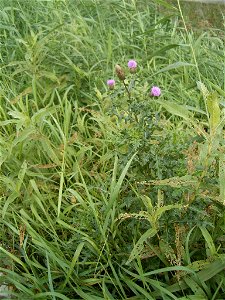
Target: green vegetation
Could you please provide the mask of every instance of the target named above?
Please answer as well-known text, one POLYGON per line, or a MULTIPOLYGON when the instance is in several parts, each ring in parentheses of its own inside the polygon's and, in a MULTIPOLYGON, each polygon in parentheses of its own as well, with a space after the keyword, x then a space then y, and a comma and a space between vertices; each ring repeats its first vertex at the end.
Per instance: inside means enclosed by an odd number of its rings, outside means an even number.
POLYGON ((224 29, 210 30, 206 32, 194 32, 187 26, 180 6, 174 7, 166 1, 128 0, 15 1, 0 0, 1 25, 0 82, 0 161, 1 165, 0 184, 1 237, 0 242, 0 282, 10 286, 5 299, 64 299, 100 299, 157 299, 204 300, 225 299, 225 208, 225 150, 224 137, 225 75, 224 29), (126 74, 125 84, 116 77, 115 64, 121 65, 126 74), (137 73, 130 74, 126 64, 131 58, 138 62, 137 73), (150 97, 150 90, 153 85, 161 88, 161 97, 150 97), (112 78, 116 80, 115 89, 109 90, 105 82, 112 78), (162 15, 162 5, 171 11, 169 16, 162 15))

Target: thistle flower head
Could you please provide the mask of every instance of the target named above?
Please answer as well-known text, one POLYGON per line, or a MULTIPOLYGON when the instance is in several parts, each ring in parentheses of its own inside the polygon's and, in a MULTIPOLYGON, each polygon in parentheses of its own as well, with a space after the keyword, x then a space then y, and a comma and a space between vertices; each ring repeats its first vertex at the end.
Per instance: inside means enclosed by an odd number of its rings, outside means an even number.
POLYGON ((161 95, 161 91, 159 87, 155 86, 154 85, 151 89, 151 93, 150 91, 151 96, 159 97, 161 95))
POLYGON ((121 65, 116 65, 115 67, 115 71, 119 79, 123 81, 125 80, 125 74, 124 70, 119 66, 121 65))
POLYGON ((108 81, 107 79, 107 84, 109 88, 110 89, 114 89, 115 84, 115 80, 113 79, 109 79, 108 81))
POLYGON ((134 60, 129 60, 128 63, 128 68, 131 70, 129 71, 134 70, 137 68, 137 62, 134 60))

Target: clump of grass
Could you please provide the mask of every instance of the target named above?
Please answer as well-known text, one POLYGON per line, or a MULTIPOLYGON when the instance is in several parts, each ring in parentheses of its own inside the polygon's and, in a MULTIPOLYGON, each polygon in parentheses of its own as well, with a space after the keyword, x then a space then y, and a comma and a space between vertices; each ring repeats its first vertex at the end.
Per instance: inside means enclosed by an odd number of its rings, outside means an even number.
MULTIPOLYGON (((0 160, 1 167, 0 184, 1 240, 0 249, 1 273, 0 280, 11 288, 5 293, 16 299, 211 299, 224 298, 224 189, 224 153, 223 130, 224 82, 223 67, 224 57, 222 40, 212 32, 196 35, 185 26, 160 14, 156 8, 156 4, 148 1, 76 1, 44 2, 32 0, 27 3, 19 1, 0 1, 2 47, 1 51, 0 160), (124 69, 128 59, 135 59, 139 64, 133 79, 128 77, 109 91, 106 84, 107 78, 115 78, 115 65, 120 64, 124 69), (161 98, 151 98, 149 94, 151 86, 161 87, 161 98)), ((168 3, 159 1, 168 7, 168 3)))

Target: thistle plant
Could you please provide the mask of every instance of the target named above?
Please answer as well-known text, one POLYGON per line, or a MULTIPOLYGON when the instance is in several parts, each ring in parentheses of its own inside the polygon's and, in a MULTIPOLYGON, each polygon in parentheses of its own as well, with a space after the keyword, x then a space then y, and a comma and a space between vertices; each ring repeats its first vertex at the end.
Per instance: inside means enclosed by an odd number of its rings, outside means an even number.
POLYGON ((162 124, 159 120, 159 115, 155 110, 155 102, 157 98, 162 97, 161 90, 158 86, 152 85, 140 79, 141 77, 141 73, 138 69, 138 63, 132 59, 127 62, 127 69, 117 64, 115 67, 115 72, 119 80, 117 85, 115 80, 108 80, 107 84, 110 91, 111 107, 108 112, 113 118, 117 117, 117 123, 119 127, 120 134, 117 139, 117 151, 129 159, 136 151, 137 155, 134 159, 134 163, 139 170, 138 172, 143 173, 143 169, 148 172, 150 161, 157 161, 154 152, 158 150, 156 149, 151 153, 154 146, 152 147, 151 143, 155 132, 163 130, 162 124), (119 84, 120 81, 123 84, 119 84), (152 148, 150 150, 150 144, 152 148))

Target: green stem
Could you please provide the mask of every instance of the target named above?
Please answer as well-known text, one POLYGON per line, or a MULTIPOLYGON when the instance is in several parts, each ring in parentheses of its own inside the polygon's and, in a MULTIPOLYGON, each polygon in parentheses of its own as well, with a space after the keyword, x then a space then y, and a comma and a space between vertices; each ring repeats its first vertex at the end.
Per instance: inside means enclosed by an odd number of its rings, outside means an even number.
POLYGON ((125 88, 128 95, 129 100, 131 100, 131 95, 126 84, 124 80, 123 79, 123 83, 125 88))

